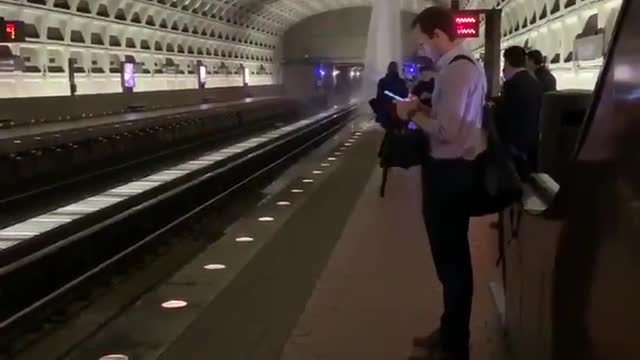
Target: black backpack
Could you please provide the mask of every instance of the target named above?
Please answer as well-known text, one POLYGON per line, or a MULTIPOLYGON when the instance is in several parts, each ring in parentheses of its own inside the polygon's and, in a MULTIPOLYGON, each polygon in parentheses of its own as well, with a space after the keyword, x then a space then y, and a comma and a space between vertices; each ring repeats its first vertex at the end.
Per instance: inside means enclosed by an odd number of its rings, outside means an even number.
POLYGON ((407 169, 414 166, 419 166, 423 164, 425 160, 427 152, 427 141, 426 137, 421 129, 409 127, 409 124, 403 124, 402 126, 394 129, 388 129, 385 133, 379 152, 380 163, 380 167, 384 168, 397 167, 407 169))

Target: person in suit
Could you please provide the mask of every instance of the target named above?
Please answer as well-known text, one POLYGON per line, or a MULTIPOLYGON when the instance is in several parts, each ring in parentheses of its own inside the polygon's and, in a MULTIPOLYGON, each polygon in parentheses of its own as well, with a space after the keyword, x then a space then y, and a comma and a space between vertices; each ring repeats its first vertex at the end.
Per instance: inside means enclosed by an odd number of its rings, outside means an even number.
POLYGON ((542 104, 543 86, 527 69, 527 54, 523 47, 513 46, 506 49, 503 54, 504 62, 503 74, 505 79, 501 95, 496 104, 496 124, 502 140, 511 150, 521 173, 535 171, 537 164, 537 158, 539 134, 539 116, 542 104))
POLYGON ((542 83, 543 92, 557 91, 557 81, 554 75, 547 68, 544 63, 544 58, 541 52, 537 50, 532 50, 527 53, 527 66, 530 71, 534 73, 537 79, 542 83))
POLYGON ((376 113, 378 122, 386 129, 390 129, 397 125, 402 125, 398 122, 393 122, 396 117, 395 113, 394 100, 393 98, 385 94, 385 90, 403 98, 407 98, 409 94, 409 91, 405 81, 400 77, 399 70, 399 66, 397 62, 391 62, 388 66, 387 73, 384 77, 380 79, 377 85, 376 105, 377 109, 376 113))

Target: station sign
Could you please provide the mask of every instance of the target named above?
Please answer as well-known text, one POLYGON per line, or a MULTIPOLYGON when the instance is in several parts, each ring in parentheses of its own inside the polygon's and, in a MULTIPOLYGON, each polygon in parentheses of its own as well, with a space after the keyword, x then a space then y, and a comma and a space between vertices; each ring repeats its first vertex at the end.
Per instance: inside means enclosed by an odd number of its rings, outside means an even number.
POLYGON ((0 19, 0 43, 11 43, 24 42, 26 41, 25 24, 23 21, 17 21, 0 19))
POLYGON ((461 12, 455 14, 456 30, 458 38, 476 38, 480 36, 480 14, 477 12, 461 12))

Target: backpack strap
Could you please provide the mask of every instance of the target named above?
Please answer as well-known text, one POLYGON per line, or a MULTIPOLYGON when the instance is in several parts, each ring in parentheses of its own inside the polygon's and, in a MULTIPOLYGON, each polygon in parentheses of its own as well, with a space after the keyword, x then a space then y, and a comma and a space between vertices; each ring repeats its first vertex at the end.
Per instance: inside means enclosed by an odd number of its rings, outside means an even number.
MULTIPOLYGON (((471 63, 475 66, 477 67, 478 65, 475 60, 474 60, 468 56, 463 54, 461 54, 456 56, 447 64, 450 65, 461 60, 470 62, 471 63)), ((490 100, 489 96, 487 93, 487 99, 485 100, 490 100)))
POLYGON ((456 56, 449 62, 449 65, 453 64, 453 63, 461 60, 465 60, 470 62, 475 65, 476 65, 475 61, 468 56, 466 55, 461 54, 456 56))

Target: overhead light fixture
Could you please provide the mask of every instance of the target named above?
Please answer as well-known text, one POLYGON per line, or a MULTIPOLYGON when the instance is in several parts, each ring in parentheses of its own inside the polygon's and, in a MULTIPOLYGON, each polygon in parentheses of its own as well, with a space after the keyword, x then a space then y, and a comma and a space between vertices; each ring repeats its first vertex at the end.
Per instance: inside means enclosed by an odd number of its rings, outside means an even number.
POLYGON ((273 217, 260 217, 258 220, 261 222, 271 222, 275 220, 273 217))
POLYGON ((331 161, 335 161, 338 159, 334 157, 330 157, 326 160, 331 161))
POLYGON ((302 193, 305 191, 301 189, 292 189, 291 192, 294 193, 302 193))
POLYGON ((221 270, 226 268, 226 266, 222 264, 209 264, 204 266, 204 269, 209 270, 221 270))
POLYGON ((315 181, 312 179, 303 179, 302 182, 305 183, 312 183, 315 181))
POLYGON ((331 165, 328 163, 322 163, 321 166, 324 167, 328 167, 331 165))
POLYGON ((99 358, 99 360, 129 360, 129 358, 127 355, 119 354, 109 354, 111 355, 106 355, 99 358))
POLYGON ((280 201, 276 203, 278 204, 276 205, 281 206, 288 206, 292 204, 288 201, 280 201))
POLYGON ((323 171, 319 170, 315 170, 311 173, 318 175, 323 173, 323 171))
POLYGON ((254 241, 254 238, 245 236, 243 237, 237 237, 235 240, 238 242, 250 242, 254 241))
POLYGON ((170 300, 163 303, 162 302, 162 307, 164 308, 171 309, 182 308, 187 306, 189 304, 185 301, 181 300, 170 300))

